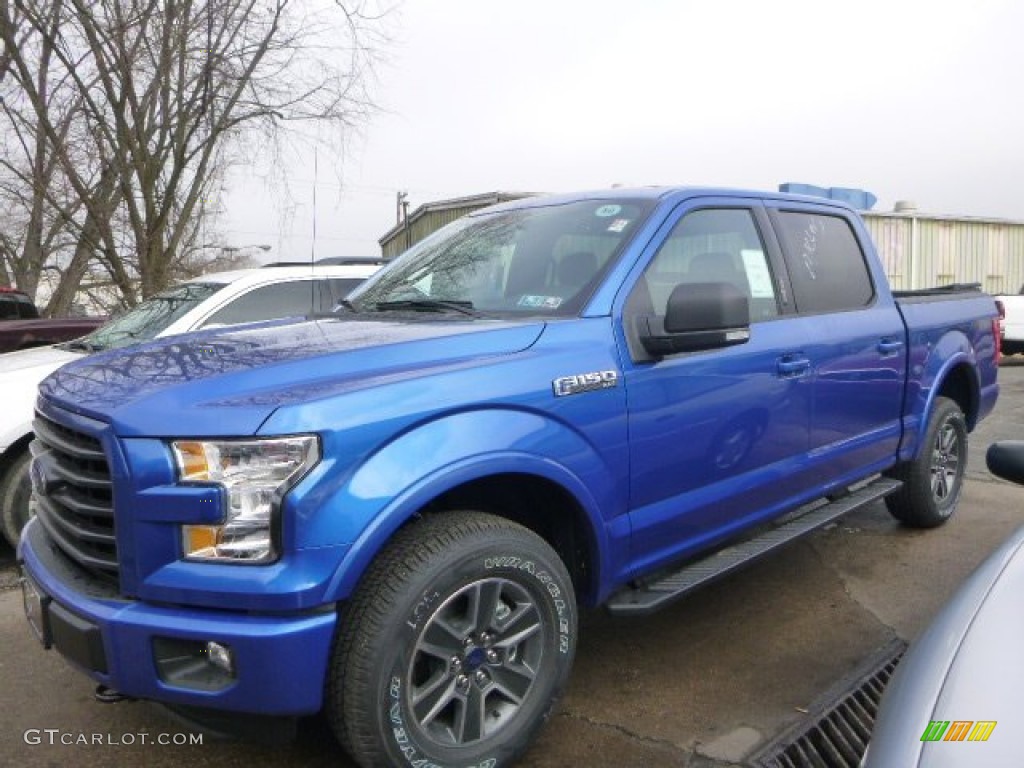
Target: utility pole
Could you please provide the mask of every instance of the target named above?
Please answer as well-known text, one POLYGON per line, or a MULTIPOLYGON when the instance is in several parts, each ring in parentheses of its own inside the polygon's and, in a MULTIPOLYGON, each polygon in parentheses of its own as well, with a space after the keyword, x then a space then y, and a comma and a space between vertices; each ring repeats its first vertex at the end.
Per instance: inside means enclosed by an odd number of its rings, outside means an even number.
POLYGON ((408 191, 398 191, 396 197, 396 224, 403 222, 403 208, 407 211, 407 203, 408 191))
POLYGON ((411 245, 411 230, 409 226, 408 215, 408 209, 409 205, 408 198, 408 191, 399 191, 397 198, 397 203, 398 209, 397 214, 400 223, 404 223, 405 249, 408 249, 411 245))

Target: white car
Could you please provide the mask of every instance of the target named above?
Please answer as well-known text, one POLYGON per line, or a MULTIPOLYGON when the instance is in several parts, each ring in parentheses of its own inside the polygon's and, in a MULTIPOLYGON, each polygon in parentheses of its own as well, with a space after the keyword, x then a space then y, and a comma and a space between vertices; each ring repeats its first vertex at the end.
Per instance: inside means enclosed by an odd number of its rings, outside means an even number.
POLYGON ((997 304, 1001 305, 1004 315, 1001 322, 1002 334, 1002 350, 1005 355, 1024 354, 1024 286, 1022 286, 1021 293, 1017 295, 1001 295, 995 297, 997 304))
POLYGON ((285 317, 331 312, 353 288, 381 268, 382 261, 331 259, 332 264, 274 266, 209 274, 180 284, 149 299, 80 339, 52 346, 34 348, 0 355, 0 389, 3 393, 4 407, 0 413, 0 528, 14 546, 27 519, 30 484, 28 476, 29 449, 37 387, 44 378, 65 363, 87 354, 196 330, 285 317))

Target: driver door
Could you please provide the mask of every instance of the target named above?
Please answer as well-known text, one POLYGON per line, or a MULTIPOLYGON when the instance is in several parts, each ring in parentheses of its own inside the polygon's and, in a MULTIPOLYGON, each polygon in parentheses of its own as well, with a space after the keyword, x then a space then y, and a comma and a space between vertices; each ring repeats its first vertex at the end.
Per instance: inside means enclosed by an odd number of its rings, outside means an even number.
POLYGON ((643 572, 688 554, 770 515, 801 490, 803 479, 798 468, 808 448, 812 394, 811 368, 801 366, 805 358, 802 322, 791 313, 784 273, 778 254, 759 203, 737 207, 735 197, 724 203, 684 204, 640 259, 647 264, 632 286, 623 310, 624 369, 630 438, 632 551, 635 572, 643 572), (751 319, 749 342, 729 347, 657 357, 646 354, 635 335, 635 322, 646 313, 663 316, 669 295, 678 283, 732 282, 749 300, 751 319))

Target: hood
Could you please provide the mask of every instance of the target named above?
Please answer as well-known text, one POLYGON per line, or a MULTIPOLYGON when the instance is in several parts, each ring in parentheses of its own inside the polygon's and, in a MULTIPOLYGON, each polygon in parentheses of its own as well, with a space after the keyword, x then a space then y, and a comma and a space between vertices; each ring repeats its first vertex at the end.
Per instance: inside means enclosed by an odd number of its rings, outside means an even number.
POLYGON ((53 369, 68 362, 82 358, 82 353, 68 351, 57 346, 43 346, 28 349, 0 354, 0 376, 6 377, 12 373, 28 369, 41 368, 53 369))
POLYGON ((0 411, 0 450, 7 450, 9 446, 30 434, 34 408, 39 383, 49 374, 67 362, 79 359, 83 355, 54 347, 39 347, 26 350, 0 354, 0 390, 3 394, 3 407, 0 411))
POLYGON ((1019 740, 1013 737, 1024 728, 1024 666, 1020 661, 1020 649, 1024 641, 1024 618, 1019 597, 1024 589, 1024 527, 1020 527, 966 579, 901 661, 883 696, 865 765, 869 768, 896 766, 952 767, 965 765, 962 752, 948 749, 965 745, 926 741, 919 737, 931 721, 953 722, 959 720, 998 721, 995 737, 988 741, 971 744, 971 765, 1019 765, 1019 740))
POLYGON ((253 434, 273 411, 283 405, 332 396, 348 389, 373 386, 375 382, 428 375, 433 370, 477 364, 489 358, 511 354, 531 346, 543 329, 544 323, 485 320, 425 321, 419 314, 414 318, 335 319, 303 322, 277 322, 177 336, 126 349, 96 354, 61 368, 40 384, 40 394, 64 408, 111 423, 121 436, 162 437, 185 434, 197 437, 253 434))

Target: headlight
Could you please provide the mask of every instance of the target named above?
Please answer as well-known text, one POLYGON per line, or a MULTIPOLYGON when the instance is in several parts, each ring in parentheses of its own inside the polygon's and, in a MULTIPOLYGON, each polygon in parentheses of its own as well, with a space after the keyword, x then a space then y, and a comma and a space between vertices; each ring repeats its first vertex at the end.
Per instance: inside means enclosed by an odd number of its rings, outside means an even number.
POLYGON ((319 442, 315 436, 219 441, 179 440, 171 443, 181 483, 216 483, 224 487, 228 501, 223 523, 219 525, 183 525, 182 530, 184 556, 190 560, 257 563, 272 561, 277 557, 274 541, 274 513, 284 493, 320 460, 319 442))

